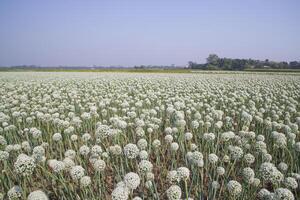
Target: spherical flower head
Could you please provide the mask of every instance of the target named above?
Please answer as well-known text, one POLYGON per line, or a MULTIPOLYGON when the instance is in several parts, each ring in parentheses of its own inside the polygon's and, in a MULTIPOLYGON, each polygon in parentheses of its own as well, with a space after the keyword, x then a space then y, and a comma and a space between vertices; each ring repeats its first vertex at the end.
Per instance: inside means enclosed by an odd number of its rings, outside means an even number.
POLYGON ((131 200, 142 200, 142 198, 140 197, 135 197, 131 200))
POLYGON ((228 155, 224 155, 222 159, 223 162, 225 163, 229 163, 230 161, 230 157, 228 155))
POLYGON ((253 182, 254 180, 255 174, 253 169, 249 167, 247 167, 243 169, 242 173, 244 181, 249 184, 253 182))
POLYGON ((215 140, 215 136, 216 137, 214 133, 204 133, 203 136, 203 140, 207 142, 211 142, 215 140))
POLYGON ((249 165, 253 164, 255 161, 255 157, 251 154, 249 153, 243 156, 245 157, 243 158, 245 162, 249 165))
POLYGON ((9 200, 13 200, 18 199, 22 196, 22 191, 21 187, 17 186, 13 186, 7 193, 7 195, 9 199, 9 200))
POLYGON ((191 156, 191 158, 190 158, 192 163, 198 167, 202 167, 204 166, 203 155, 202 153, 198 151, 194 151, 191 156))
POLYGON ((263 153, 262 156, 263 161, 266 162, 271 162, 272 160, 272 155, 268 153, 263 153))
POLYGON ((78 136, 74 134, 72 134, 70 138, 72 142, 73 141, 74 142, 78 140, 78 136))
POLYGON ((266 150, 267 146, 265 142, 263 141, 257 141, 255 144, 255 148, 256 152, 262 153, 262 152, 266 150))
POLYGON ((199 125, 198 121, 195 120, 191 122, 191 126, 193 129, 197 129, 199 126, 199 125))
POLYGON ((141 152, 140 150, 139 156, 141 160, 147 160, 148 158, 148 152, 144 150, 142 150, 141 152))
POLYGON ((227 183, 227 188, 230 195, 234 196, 238 196, 240 195, 242 191, 242 187, 240 183, 234 180, 232 180, 227 183))
POLYGON ((189 179, 190 174, 190 170, 188 168, 184 167, 180 167, 177 169, 177 173, 180 179, 185 180, 189 179))
POLYGON ((148 129, 147 127, 147 133, 151 134, 152 132, 153 134, 153 130, 150 126, 148 129))
POLYGON ((53 141, 56 141, 57 142, 62 140, 62 135, 59 133, 54 133, 52 137, 53 141))
POLYGON ((44 162, 45 160, 45 156, 44 158, 45 153, 45 149, 41 146, 37 146, 33 148, 32 158, 33 157, 36 163, 37 162, 44 162))
POLYGON ((104 152, 100 155, 104 158, 109 158, 110 157, 108 152, 104 152))
POLYGON ((145 182, 145 187, 150 190, 153 189, 153 182, 150 180, 149 180, 145 182))
POLYGON ((65 169, 65 163, 63 161, 59 161, 54 159, 50 159, 52 160, 48 160, 48 166, 50 167, 53 172, 58 173, 65 169))
POLYGON ((32 153, 38 156, 41 156, 45 155, 45 149, 41 146, 37 146, 33 148, 33 152, 32 153))
POLYGON ((30 157, 25 154, 20 154, 17 158, 16 162, 14 163, 14 167, 17 174, 20 174, 24 176, 28 176, 32 174, 36 166, 35 161, 32 157, 30 157))
POLYGON ((35 191, 34 191, 29 194, 27 199, 30 200, 48 200, 48 196, 42 191, 41 190, 37 190, 35 191))
POLYGON ((191 143, 190 146, 190 147, 192 151, 196 151, 198 147, 195 143, 191 143))
POLYGON ((274 164, 267 162, 265 162, 261 164, 259 171, 263 179, 263 180, 268 181, 272 183, 278 183, 282 181, 284 176, 283 175, 274 165, 274 164))
POLYGON ((290 175, 295 178, 295 179, 299 181, 300 179, 300 174, 298 173, 291 173, 290 175))
POLYGON ((123 181, 119 181, 116 185, 116 187, 126 187, 125 182, 123 181))
POLYGON ((154 180, 154 178, 155 178, 153 173, 151 172, 147 172, 146 174, 146 178, 147 182, 149 180, 154 180))
POLYGON ((6 161, 9 157, 9 153, 6 151, 1 151, 0 149, 0 161, 6 161))
POLYGON ((221 133, 221 137, 220 138, 222 142, 226 142, 234 138, 235 134, 232 132, 231 131, 227 132, 221 133))
POLYGON ((90 152, 90 148, 86 145, 82 145, 79 149, 80 154, 84 156, 87 156, 90 152))
POLYGON ((140 179, 139 175, 133 172, 129 172, 131 173, 127 173, 124 177, 124 182, 126 186, 127 187, 132 190, 136 189, 140 184, 140 179))
POLYGON ((72 158, 66 157, 63 161, 66 169, 69 170, 74 166, 75 166, 75 162, 71 159, 72 158))
POLYGON ((91 155, 96 156, 100 156, 103 151, 101 146, 97 145, 94 145, 91 149, 91 155))
POLYGON ((219 158, 218 157, 216 154, 209 154, 208 159, 211 164, 216 164, 217 163, 219 158))
POLYGON ((259 171, 263 180, 268 181, 272 183, 277 183, 282 181, 284 176, 274 165, 274 164, 267 162, 265 162, 261 164, 259 171))
POLYGON ((259 187, 260 183, 261 183, 260 179, 256 178, 254 178, 251 184, 255 187, 259 187))
POLYGON ((121 146, 117 145, 113 145, 115 146, 110 146, 109 149, 108 149, 111 154, 116 155, 121 155, 122 151, 122 150, 121 146))
POLYGON ((128 188, 124 186, 125 187, 121 186, 117 186, 112 192, 111 196, 112 200, 127 200, 130 192, 128 188))
POLYGON ((101 138, 103 139, 109 137, 110 137, 111 133, 110 127, 106 125, 99 125, 97 129, 96 130, 95 134, 97 138, 101 138))
POLYGON ((278 164, 278 169, 282 172, 286 172, 288 169, 288 165, 286 163, 282 162, 278 164))
POLYGON ((195 161, 199 160, 203 160, 203 154, 202 153, 198 151, 194 151, 192 154, 192 159, 195 161))
POLYGON ((74 180, 78 180, 84 176, 85 172, 85 170, 82 166, 78 165, 77 166, 73 166, 70 170, 70 174, 72 179, 74 180))
POLYGON ((179 148, 179 147, 178 143, 174 142, 172 142, 170 147, 171 151, 172 151, 176 152, 179 148))
POLYGON ((32 134, 33 138, 37 139, 38 138, 42 136, 42 132, 36 128, 34 127, 29 129, 31 130, 29 132, 32 134))
POLYGON ((170 127, 166 127, 168 128, 165 128, 164 132, 167 134, 172 134, 172 128, 170 127))
POLYGON ((220 187, 220 185, 218 181, 213 181, 211 184, 212 188, 215 190, 219 189, 220 187))
POLYGON ((143 139, 139 139, 137 143, 137 145, 141 150, 145 150, 146 149, 148 144, 147 140, 143 139))
POLYGON ((214 125, 216 129, 221 129, 223 125, 223 122, 221 121, 219 121, 214 124, 216 125, 214 125))
POLYGON ((189 162, 193 162, 193 157, 192 159, 193 152, 189 151, 186 153, 186 158, 189 162))
POLYGON ((277 147, 282 148, 286 147, 287 143, 287 139, 285 135, 282 133, 277 133, 274 137, 275 142, 274 140, 274 142, 277 147))
POLYGON ((298 142, 294 144, 294 148, 296 152, 300 153, 300 142, 298 142))
POLYGON ((180 181, 180 178, 176 170, 171 170, 173 171, 169 171, 167 175, 167 179, 169 183, 176 183, 180 181))
POLYGON ((171 135, 166 135, 165 138, 164 138, 166 143, 172 143, 173 139, 173 136, 171 135))
POLYGON ((70 149, 68 150, 64 153, 65 157, 67 157, 71 159, 74 159, 76 156, 76 152, 74 150, 70 149))
POLYGON ((137 145, 130 143, 128 144, 124 147, 124 152, 125 156, 129 159, 133 159, 137 157, 139 153, 139 149, 138 149, 137 145))
POLYGON ((264 135, 257 135, 256 139, 258 140, 256 141, 264 141, 265 139, 264 135))
POLYGON ((270 195, 270 191, 266 190, 268 189, 262 188, 258 193, 257 195, 258 199, 263 200, 267 199, 270 195))
POLYGON ((287 177, 286 179, 285 177, 284 184, 287 188, 296 189, 298 188, 298 184, 296 179, 292 177, 287 177))
POLYGON ((293 200, 295 199, 293 193, 289 190, 285 188, 279 188, 275 190, 274 196, 276 200, 278 199, 283 200, 293 200))
POLYGON ((100 172, 105 170, 106 165, 105 161, 104 161, 100 159, 96 160, 94 163, 93 161, 93 166, 94 170, 100 172))
POLYGON ((145 132, 142 127, 137 127, 135 130, 137 136, 139 137, 143 137, 145 134, 145 132))
POLYGON ((7 144, 7 142, 5 138, 1 135, 0 136, 0 145, 2 146, 6 146, 7 144))
POLYGON ((221 176, 225 174, 225 170, 224 167, 219 166, 219 168, 218 166, 216 170, 218 175, 221 176))
POLYGON ((81 137, 84 142, 88 142, 91 138, 91 135, 88 133, 86 133, 81 136, 83 137, 81 137))
POLYGON ((186 132, 185 135, 185 140, 189 141, 192 140, 193 136, 193 134, 189 132, 186 132))
POLYGON ((167 194, 168 199, 171 200, 180 200, 181 196, 182 196, 182 192, 180 187, 177 185, 174 185, 170 186, 166 192, 167 194))
POLYGON ((207 121, 204 123, 204 125, 206 128, 210 128, 212 126, 211 122, 207 121))
POLYGON ((154 148, 158 148, 161 144, 160 140, 156 139, 154 140, 153 140, 152 144, 154 148))
POLYGON ((22 142, 21 146, 23 150, 27 151, 28 152, 32 151, 31 150, 31 147, 29 142, 27 141, 23 141, 25 142, 22 142))
POLYGON ((22 146, 18 144, 14 144, 16 145, 13 145, 14 151, 20 151, 22 148, 22 146))
POLYGON ((242 158, 243 154, 243 149, 237 146, 229 146, 229 151, 232 159, 235 160, 240 160, 238 159, 242 158))
POLYGON ((91 178, 88 176, 84 176, 82 177, 81 177, 80 181, 80 185, 84 187, 88 187, 91 183, 91 178))

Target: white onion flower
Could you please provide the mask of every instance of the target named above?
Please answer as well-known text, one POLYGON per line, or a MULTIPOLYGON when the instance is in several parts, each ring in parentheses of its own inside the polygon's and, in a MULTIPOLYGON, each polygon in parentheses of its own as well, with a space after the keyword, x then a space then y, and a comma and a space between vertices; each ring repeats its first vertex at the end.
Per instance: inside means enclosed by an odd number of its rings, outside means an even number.
POLYGON ((37 190, 32 192, 28 195, 27 199, 30 200, 48 200, 48 196, 42 191, 41 190, 37 190))
POLYGON ((78 180, 82 178, 85 174, 85 169, 79 165, 75 166, 73 166, 70 170, 70 174, 73 180, 78 180))
POLYGON ((118 186, 120 187, 117 187, 113 190, 111 195, 112 199, 113 200, 127 200, 129 196, 129 189, 126 187, 118 186))
POLYGON ((19 199, 22 195, 22 191, 23 192, 20 186, 13 186, 7 193, 8 198, 11 200, 19 199))
POLYGON ((172 187, 171 185, 167 191, 166 191, 168 199, 171 200, 180 200, 182 193, 181 189, 180 187, 176 185, 172 185, 172 187))
POLYGON ((126 186, 127 187, 132 190, 136 189, 140 184, 140 179, 139 175, 133 172, 131 172, 127 174, 124 177, 124 182, 126 186))
POLYGON ((136 158, 138 155, 139 151, 138 147, 134 144, 128 143, 130 144, 127 144, 124 148, 124 153, 127 158, 132 159, 136 158))
POLYGON ((227 183, 227 188, 230 195, 234 196, 238 196, 240 195, 242 191, 242 187, 240 183, 234 180, 232 180, 227 183))
POLYGON ((91 178, 88 176, 84 176, 80 178, 80 185, 84 187, 88 187, 91 183, 91 178))
POLYGON ((14 163, 14 167, 17 174, 22 174, 20 175, 28 176, 32 174, 36 166, 35 162, 33 158, 28 156, 25 154, 20 154, 17 158, 16 162, 14 163))

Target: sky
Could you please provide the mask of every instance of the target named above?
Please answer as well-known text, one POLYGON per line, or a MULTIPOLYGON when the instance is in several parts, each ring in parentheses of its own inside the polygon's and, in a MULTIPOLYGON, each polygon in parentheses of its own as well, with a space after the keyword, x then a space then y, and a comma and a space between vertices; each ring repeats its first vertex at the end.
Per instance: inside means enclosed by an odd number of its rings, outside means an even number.
POLYGON ((209 53, 216 53, 219 57, 265 59, 280 61, 287 61, 300 60, 300 0, 294 0, 42 0, 0 0, 0 66, 25 65, 58 66, 88 66, 97 65, 106 66, 163 65, 185 65, 190 61, 203 63, 209 53))

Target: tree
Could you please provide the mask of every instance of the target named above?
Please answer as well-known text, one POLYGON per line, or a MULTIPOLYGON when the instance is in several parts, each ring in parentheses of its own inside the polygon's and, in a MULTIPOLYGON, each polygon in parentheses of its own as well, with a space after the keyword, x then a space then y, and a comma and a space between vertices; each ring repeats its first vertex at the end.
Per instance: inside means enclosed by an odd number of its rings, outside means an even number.
POLYGON ((214 65, 217 66, 219 61, 219 57, 215 54, 210 54, 207 59, 206 59, 208 64, 214 65))
POLYGON ((289 63, 289 67, 293 69, 300 69, 300 62, 294 61, 293 61, 289 63))
POLYGON ((188 63, 188 68, 193 69, 197 68, 197 63, 190 61, 188 63))

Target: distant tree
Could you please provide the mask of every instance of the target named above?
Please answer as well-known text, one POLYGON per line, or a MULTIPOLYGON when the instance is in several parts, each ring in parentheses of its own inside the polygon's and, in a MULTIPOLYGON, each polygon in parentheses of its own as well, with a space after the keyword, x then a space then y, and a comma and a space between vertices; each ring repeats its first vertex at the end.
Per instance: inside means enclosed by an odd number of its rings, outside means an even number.
POLYGON ((289 63, 289 67, 293 69, 300 69, 300 62, 294 61, 293 61, 289 63))
POLYGON ((281 62, 278 64, 278 68, 285 69, 289 68, 289 64, 286 62, 281 62))
POLYGON ((217 70, 218 68, 216 65, 208 64, 206 68, 208 70, 217 70))
POLYGON ((224 62, 222 63, 224 63, 222 68, 225 70, 232 70, 232 59, 224 58, 224 62))
POLYGON ((219 59, 219 57, 215 54, 210 54, 207 59, 206 59, 208 64, 215 65, 215 66, 218 65, 219 59))
POLYGON ((188 68, 195 69, 197 64, 197 63, 190 61, 188 63, 188 68))
POLYGON ((207 59, 207 63, 202 64, 198 64, 194 62, 190 61, 188 64, 189 68, 194 69, 214 70, 218 69, 225 70, 243 70, 249 68, 264 68, 266 65, 268 68, 277 69, 289 69, 287 68, 296 69, 300 69, 300 62, 298 61, 293 61, 289 63, 285 62, 279 62, 271 61, 268 59, 263 60, 263 61, 259 60, 249 59, 238 59, 224 58, 220 58, 215 54, 210 54, 207 59))

